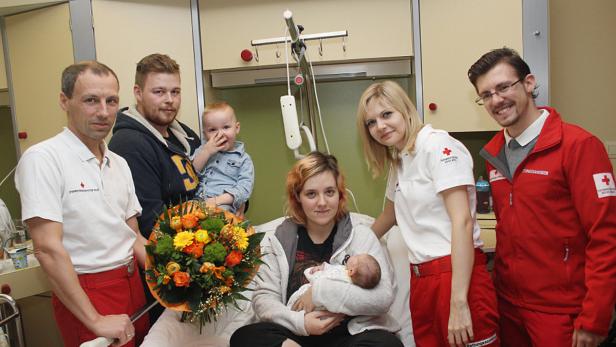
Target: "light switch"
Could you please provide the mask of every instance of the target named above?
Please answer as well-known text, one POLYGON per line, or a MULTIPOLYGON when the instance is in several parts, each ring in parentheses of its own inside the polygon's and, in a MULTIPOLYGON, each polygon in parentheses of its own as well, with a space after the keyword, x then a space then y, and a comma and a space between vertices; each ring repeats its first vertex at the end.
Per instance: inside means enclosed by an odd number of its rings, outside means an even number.
POLYGON ((616 159, 616 141, 605 141, 606 150, 607 150, 609 158, 614 159, 616 159))

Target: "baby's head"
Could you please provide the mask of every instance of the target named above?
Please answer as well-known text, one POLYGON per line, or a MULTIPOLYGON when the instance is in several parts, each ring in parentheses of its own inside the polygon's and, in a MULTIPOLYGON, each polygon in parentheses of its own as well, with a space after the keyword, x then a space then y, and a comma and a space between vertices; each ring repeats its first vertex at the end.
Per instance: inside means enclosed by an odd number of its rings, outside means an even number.
POLYGON ((204 110, 202 120, 203 124, 203 134, 208 141, 219 133, 225 139, 223 151, 228 151, 234 149, 236 137, 240 130, 240 123, 237 121, 234 110, 230 105, 225 102, 216 102, 218 103, 208 104, 204 110))
POLYGON ((370 289, 376 287, 380 281, 381 275, 381 270, 378 261, 372 256, 368 254, 357 254, 349 257, 346 263, 346 267, 352 283, 366 289, 370 289))

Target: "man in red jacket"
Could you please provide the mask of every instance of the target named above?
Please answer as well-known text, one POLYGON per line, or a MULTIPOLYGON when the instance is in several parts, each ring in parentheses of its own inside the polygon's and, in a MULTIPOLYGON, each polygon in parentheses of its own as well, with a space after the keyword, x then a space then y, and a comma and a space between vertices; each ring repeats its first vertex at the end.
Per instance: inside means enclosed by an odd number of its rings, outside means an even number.
POLYGON ((602 142, 584 129, 564 122, 554 108, 537 107, 534 100, 536 81, 528 66, 514 50, 503 48, 486 53, 469 69, 468 76, 478 93, 477 103, 485 106, 486 110, 503 129, 482 149, 481 154, 486 160, 497 220, 497 242, 494 271, 499 306, 502 346, 597 346, 607 334, 616 298, 616 190, 612 167, 602 142))

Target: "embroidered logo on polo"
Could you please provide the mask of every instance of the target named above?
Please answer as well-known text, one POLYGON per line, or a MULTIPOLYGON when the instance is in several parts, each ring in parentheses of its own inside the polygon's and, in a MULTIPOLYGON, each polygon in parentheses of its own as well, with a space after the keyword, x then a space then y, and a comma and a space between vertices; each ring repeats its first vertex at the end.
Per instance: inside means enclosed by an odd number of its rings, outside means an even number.
POLYGON ((501 174, 498 170, 494 169, 493 169, 489 171, 489 181, 492 182, 505 179, 507 178, 501 174))
POLYGON ((550 173, 546 170, 525 169, 523 169, 522 173, 539 175, 548 176, 549 174, 550 173))
POLYGON ((612 196, 616 196, 616 185, 612 173, 608 172, 604 172, 606 173, 601 173, 593 174, 593 178, 597 192, 598 197, 601 198, 612 196))
POLYGON ((443 164, 449 164, 454 163, 458 160, 458 156, 456 156, 453 152, 453 150, 445 146, 441 152, 442 155, 440 161, 443 164))
POLYGON ((95 187, 89 188, 82 180, 79 184, 78 188, 69 190, 68 192, 69 194, 78 193, 98 192, 99 191, 99 187, 95 187))

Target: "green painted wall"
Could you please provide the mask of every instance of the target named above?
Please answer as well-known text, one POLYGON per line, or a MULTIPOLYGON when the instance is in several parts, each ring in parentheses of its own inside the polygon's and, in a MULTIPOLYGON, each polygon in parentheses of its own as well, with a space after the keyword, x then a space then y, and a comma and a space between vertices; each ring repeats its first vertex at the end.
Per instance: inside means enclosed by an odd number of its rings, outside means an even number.
MULTIPOLYGON (((247 152, 251 155, 255 166, 255 185, 247 215, 256 225, 284 215, 284 191, 286 175, 295 161, 293 153, 286 148, 279 102, 280 95, 286 95, 286 86, 264 86, 213 90, 216 100, 206 100, 207 103, 224 100, 234 107, 241 126, 239 139, 245 143, 247 152)), ((352 190, 361 213, 377 216, 382 208, 385 186, 385 177, 374 181, 370 176, 361 151, 361 146, 355 124, 355 118, 357 103, 361 94, 373 81, 368 80, 358 81, 326 82, 317 83, 317 87, 324 125, 331 153, 337 157, 347 180, 347 187, 352 190)), ((414 96, 414 82, 409 79, 396 79, 410 94, 414 96)), ((319 149, 325 151, 324 141, 319 140, 319 149)), ((349 202, 349 209, 355 211, 353 203, 349 202)))
MULTIPOLYGON (((13 126, 11 112, 9 106, 0 106, 0 181, 15 167, 17 162, 15 145, 13 131, 13 126)), ((5 203, 14 219, 20 218, 21 213, 18 195, 14 183, 14 173, 0 187, 0 197, 5 203)))

